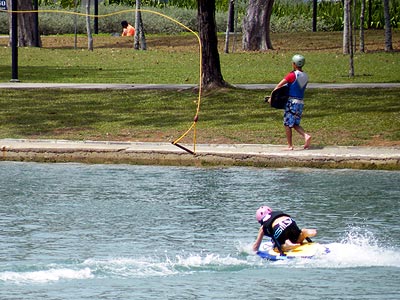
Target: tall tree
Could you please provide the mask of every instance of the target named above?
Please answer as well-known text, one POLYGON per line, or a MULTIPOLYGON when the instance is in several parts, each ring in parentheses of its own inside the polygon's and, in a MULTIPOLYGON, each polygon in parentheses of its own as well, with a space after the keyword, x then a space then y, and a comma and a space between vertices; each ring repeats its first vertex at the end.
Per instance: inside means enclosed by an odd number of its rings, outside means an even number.
POLYGON ((134 43, 134 49, 138 50, 139 48, 142 50, 146 50, 147 48, 142 17, 141 10, 141 2, 140 0, 136 0, 135 24, 135 28, 134 43))
POLYGON ((351 4, 352 0, 344 0, 344 18, 343 41, 343 54, 349 54, 349 77, 354 77, 354 59, 353 28, 354 20, 352 17, 355 13, 355 0, 353 0, 353 5, 351 4))
POLYGON ((350 44, 349 46, 350 38, 349 38, 351 27, 350 8, 350 0, 344 0, 344 5, 343 14, 344 14, 343 21, 343 54, 349 54, 350 52, 350 44))
POLYGON ((86 24, 88 39, 88 50, 93 51, 93 40, 91 27, 90 16, 90 10, 91 0, 86 0, 86 24))
POLYGON ((386 52, 393 51, 392 40, 391 24, 390 21, 389 0, 383 0, 384 8, 385 29, 385 50, 386 52))
POLYGON ((202 58, 202 85, 204 89, 207 89, 219 87, 225 87, 228 85, 224 80, 221 72, 220 59, 218 49, 218 44, 216 27, 215 14, 216 7, 215 6, 215 0, 198 0, 198 23, 202 52, 201 54, 202 58))
POLYGON ((230 32, 234 32, 234 18, 235 10, 234 8, 235 4, 235 0, 228 0, 229 2, 228 16, 226 34, 224 51, 225 53, 229 53, 229 36, 230 32))
MULTIPOLYGON (((26 46, 32 47, 41 46, 41 41, 40 36, 35 34, 35 18, 34 13, 18 13, 18 46, 21 47, 28 47, 26 46)), ((18 7, 17 5, 19 11, 33 11, 33 0, 18 0, 18 7)), ((11 0, 7 0, 7 7, 11 10, 11 0)), ((10 25, 10 39, 12 34, 11 20, 9 23, 10 25)), ((10 42, 11 45, 11 39, 10 42)))
POLYGON ((250 0, 248 6, 246 15, 243 22, 243 49, 248 51, 265 50, 273 49, 270 34, 270 25, 273 3, 274 5, 274 0, 250 0))
POLYGON ((364 33, 365 15, 365 10, 366 0, 361 0, 360 17, 360 35, 359 33, 360 41, 360 52, 364 53, 365 51, 364 33))

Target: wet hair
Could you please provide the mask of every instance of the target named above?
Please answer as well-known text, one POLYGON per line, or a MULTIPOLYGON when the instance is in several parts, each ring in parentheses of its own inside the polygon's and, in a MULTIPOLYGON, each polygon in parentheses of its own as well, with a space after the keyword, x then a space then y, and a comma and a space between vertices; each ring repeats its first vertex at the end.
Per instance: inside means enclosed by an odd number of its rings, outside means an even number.
POLYGON ((128 22, 125 20, 124 19, 121 23, 122 27, 127 27, 128 26, 128 22))

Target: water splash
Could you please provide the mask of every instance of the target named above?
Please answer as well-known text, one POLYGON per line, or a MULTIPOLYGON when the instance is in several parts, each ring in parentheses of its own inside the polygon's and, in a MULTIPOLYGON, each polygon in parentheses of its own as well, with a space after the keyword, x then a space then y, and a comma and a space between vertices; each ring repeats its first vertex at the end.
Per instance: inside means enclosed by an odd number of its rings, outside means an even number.
POLYGON ((154 258, 147 257, 133 258, 126 258, 122 257, 120 258, 98 259, 91 258, 84 261, 83 265, 91 269, 96 276, 101 277, 144 277, 163 276, 172 275, 178 273, 174 269, 170 267, 170 263, 167 261, 158 260, 154 258))
POLYGON ((370 230, 357 227, 352 227, 345 233, 345 237, 341 240, 342 241, 323 245, 329 248, 330 253, 317 255, 312 259, 299 259, 282 261, 277 264, 281 265, 285 265, 293 267, 324 268, 347 268, 370 267, 400 267, 400 251, 396 248, 390 245, 381 243, 370 230))
POLYGON ((393 246, 383 243, 371 232, 367 229, 363 229, 358 227, 351 227, 344 238, 338 243, 333 243, 328 245, 331 251, 331 253, 324 258, 324 262, 329 264, 333 267, 400 267, 400 251, 393 246))
MULTIPOLYGON (((87 259, 82 262, 75 262, 73 265, 60 263, 41 267, 41 270, 18 271, 8 271, 0 272, 0 281, 17 284, 51 283, 61 280, 87 280, 95 278, 135 278, 171 276, 177 274, 189 274, 197 272, 231 272, 240 270, 251 267, 253 263, 244 259, 228 255, 222 256, 213 253, 201 254, 181 254, 171 258, 167 256, 162 257, 114 258, 93 258, 87 259)), ((27 266, 27 270, 36 268, 27 266)))
POLYGON ((190 273, 202 271, 231 271, 246 268, 251 263, 240 258, 229 256, 222 256, 213 253, 203 254, 197 254, 177 255, 174 257, 150 257, 128 258, 116 258, 100 260, 92 259, 88 259, 83 264, 88 267, 98 276, 134 277, 168 276, 180 273, 190 273))
POLYGON ((80 270, 75 270, 67 268, 49 268, 51 269, 34 271, 20 272, 8 271, 0 273, 0 281, 11 282, 16 284, 35 283, 44 283, 58 281, 64 279, 86 279, 93 278, 93 275, 88 267, 80 270))
POLYGON ((342 240, 324 245, 330 249, 330 253, 322 253, 311 259, 295 259, 273 262, 261 259, 251 250, 251 244, 236 242, 236 251, 231 254, 222 255, 214 253, 188 253, 182 252, 171 257, 165 254, 146 257, 129 257, 91 258, 81 261, 52 264, 38 268, 27 266, 24 270, 0 272, 0 281, 13 284, 22 284, 49 283, 64 280, 89 280, 95 278, 134 278, 172 276, 178 274, 190 274, 198 272, 234 272, 246 269, 271 267, 276 268, 286 267, 293 268, 320 268, 325 269, 371 267, 391 267, 400 268, 400 251, 395 247, 388 245, 381 245, 380 241, 368 230, 354 227, 349 229, 342 240))

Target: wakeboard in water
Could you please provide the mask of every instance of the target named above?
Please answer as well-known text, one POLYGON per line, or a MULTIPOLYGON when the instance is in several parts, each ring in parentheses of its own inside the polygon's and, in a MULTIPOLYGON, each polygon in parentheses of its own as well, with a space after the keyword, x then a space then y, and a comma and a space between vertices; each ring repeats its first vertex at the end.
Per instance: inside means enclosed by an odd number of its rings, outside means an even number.
POLYGON ((288 85, 285 85, 280 88, 276 90, 274 90, 271 94, 271 96, 265 98, 265 101, 269 103, 271 107, 278 109, 284 109, 288 100, 289 96, 289 89, 288 85))
POLYGON ((275 261, 279 260, 283 260, 297 258, 306 258, 310 259, 317 255, 326 254, 330 252, 329 248, 321 244, 313 242, 309 243, 305 243, 291 250, 283 253, 285 255, 281 255, 278 250, 274 249, 272 241, 266 241, 261 244, 257 253, 260 257, 269 260, 275 261))

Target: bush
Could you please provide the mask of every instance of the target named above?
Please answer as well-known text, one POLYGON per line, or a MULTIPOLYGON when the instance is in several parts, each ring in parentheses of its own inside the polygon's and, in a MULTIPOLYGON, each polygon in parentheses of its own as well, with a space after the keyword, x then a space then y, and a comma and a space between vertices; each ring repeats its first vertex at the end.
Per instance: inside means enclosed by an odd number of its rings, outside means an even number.
MULTIPOLYGON (((85 7, 81 6, 77 12, 84 15, 75 15, 73 9, 64 9, 54 6, 44 6, 39 9, 43 11, 39 13, 39 29, 41 35, 68 34, 73 34, 75 31, 75 21, 77 33, 82 34, 86 33, 85 7)), ((118 5, 99 5, 99 20, 98 18, 99 33, 121 33, 122 29, 120 24, 122 20, 126 20, 134 26, 135 15, 135 11, 134 7, 118 5)), ((142 11, 142 17, 146 33, 158 33, 173 34, 187 31, 186 29, 168 19, 154 13, 142 11)), ((142 10, 148 10, 163 14, 176 20, 193 30, 197 32, 197 11, 181 8, 172 7, 158 8, 147 8, 143 7, 142 10)), ((216 12, 217 30, 221 32, 226 31, 226 23, 227 13, 221 12, 216 12)), ((8 18, 7 13, 0 13, 0 34, 8 34, 8 18)), ((93 7, 90 12, 93 14, 93 7)))
MULTIPOLYGON (((274 5, 271 26, 272 32, 291 32, 296 31, 303 32, 312 31, 312 1, 294 0, 276 0, 274 5)), ((71 34, 75 32, 75 21, 77 33, 86 34, 85 11, 85 6, 78 7, 79 16, 73 15, 73 9, 68 10, 55 6, 41 6, 39 16, 39 27, 41 35, 65 34, 71 34)), ((121 20, 127 20, 134 25, 135 13, 135 7, 119 5, 101 5, 99 7, 99 33, 120 34, 122 29, 120 24, 121 20)), ((318 7, 317 31, 340 31, 343 27, 343 10, 341 1, 319 1, 318 7)), ((174 34, 187 31, 183 27, 159 15, 143 11, 142 16, 146 33, 157 34, 157 33, 174 34)), ((192 30, 197 31, 197 10, 167 6, 162 8, 143 7, 142 10, 150 10, 167 16, 177 20, 192 30)), ((373 13, 371 27, 379 29, 384 25, 382 1, 372 0, 373 13)), ((394 29, 400 25, 399 5, 400 0, 391 0, 391 21, 394 29)), ((225 32, 228 12, 216 11, 217 32, 225 32)), ((0 14, 0 34, 8 34, 8 14, 4 12, 0 14)), ((241 21, 246 10, 245 6, 239 6, 237 33, 241 31, 241 21)))
MULTIPOLYGON (((307 18, 301 17, 295 18, 288 16, 279 17, 275 16, 271 16, 271 32, 312 32, 312 18, 307 18)), ((317 31, 334 31, 334 24, 328 24, 323 20, 317 20, 317 31)))
MULTIPOLYGON (((41 35, 72 34, 75 32, 75 21, 77 33, 82 34, 86 33, 85 9, 82 5, 77 12, 83 15, 73 15, 74 9, 67 10, 57 7, 41 6, 39 16, 39 29, 41 35)), ((120 34, 122 30, 120 23, 123 19, 134 25, 135 15, 135 11, 134 7, 118 5, 99 5, 99 17, 98 21, 99 33, 120 34)), ((186 29, 166 18, 154 13, 143 11, 142 16, 146 33, 153 34, 175 34, 187 31, 186 29)), ((192 9, 188 9, 172 7, 158 8, 150 7, 143 7, 142 10, 148 10, 165 15, 180 22, 194 31, 197 31, 197 11, 192 9)), ((274 32, 311 31, 312 27, 312 22, 310 18, 300 17, 294 23, 293 18, 284 15, 279 17, 272 16, 271 29, 274 32)), ((227 24, 227 12, 216 12, 217 32, 225 32, 227 24)), ((0 34, 8 34, 8 18, 6 13, 0 15, 0 34)), ((329 30, 332 28, 322 22, 318 22, 318 26, 320 30, 329 30)), ((241 23, 239 21, 238 24, 237 32, 241 32, 241 23)), ((239 20, 242 20, 244 15, 240 15, 239 20)), ((90 12, 93 14, 93 7, 90 12)))

